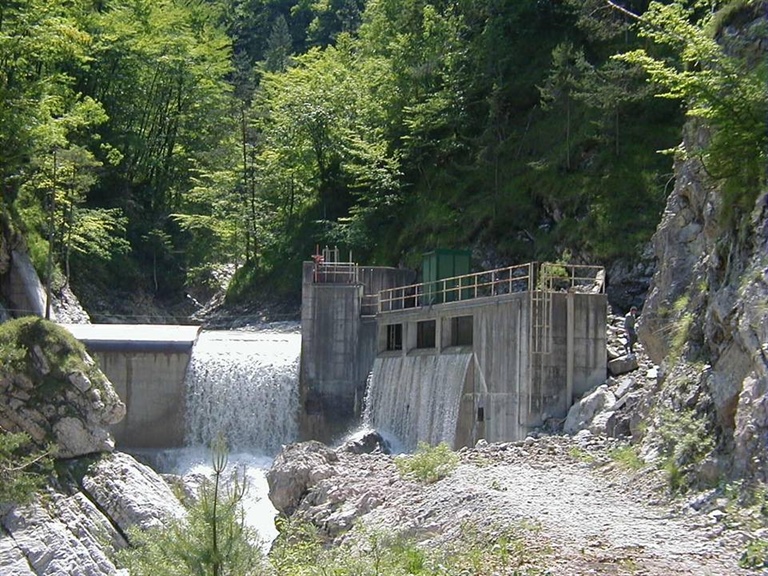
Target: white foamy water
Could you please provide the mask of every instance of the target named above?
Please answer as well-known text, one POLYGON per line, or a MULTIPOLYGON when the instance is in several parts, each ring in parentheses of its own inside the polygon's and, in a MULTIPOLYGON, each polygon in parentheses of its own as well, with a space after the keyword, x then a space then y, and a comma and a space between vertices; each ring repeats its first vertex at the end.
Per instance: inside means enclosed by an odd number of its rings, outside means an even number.
POLYGON ((186 448, 160 451, 151 457, 157 470, 182 476, 185 484, 194 489, 203 477, 213 477, 210 445, 217 437, 222 436, 229 447, 228 466, 223 476, 229 477, 235 469, 246 478, 248 489, 242 502, 246 523, 257 531, 266 549, 278 534, 274 524, 276 512, 268 498, 268 487, 265 475, 281 445, 296 441, 298 434, 298 377, 301 337, 298 332, 254 331, 202 331, 195 344, 186 377, 186 448))
POLYGON ((400 441, 405 451, 413 450, 421 440, 435 446, 443 441, 452 446, 455 439, 461 394, 472 357, 472 353, 458 353, 376 358, 366 394, 364 424, 400 441))
POLYGON ((297 333, 222 331, 203 331, 195 344, 187 373, 187 429, 186 436, 188 445, 207 446, 219 435, 223 436, 231 450, 273 456, 283 444, 295 441, 298 435, 298 376, 301 336, 297 333))
MULTIPOLYGON (((227 467, 223 474, 223 478, 229 478, 235 471, 241 479, 245 477, 247 489, 242 501, 243 512, 246 524, 257 531, 262 542, 264 551, 268 550, 269 546, 278 534, 274 522, 277 512, 268 497, 268 486, 265 475, 274 460, 271 456, 253 454, 246 452, 229 453, 227 467)), ((140 455, 142 460, 149 461, 154 469, 162 473, 168 473, 180 476, 186 486, 195 491, 199 488, 202 478, 213 478, 213 470, 210 449, 198 446, 176 449, 169 449, 157 451, 142 451, 140 455)))

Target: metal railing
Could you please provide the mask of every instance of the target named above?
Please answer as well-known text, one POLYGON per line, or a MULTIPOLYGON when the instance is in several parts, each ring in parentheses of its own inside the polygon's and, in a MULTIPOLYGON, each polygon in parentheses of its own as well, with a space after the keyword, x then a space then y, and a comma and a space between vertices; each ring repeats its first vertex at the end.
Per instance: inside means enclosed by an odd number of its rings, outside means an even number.
POLYGON ((381 313, 445 303, 537 290, 554 292, 572 290, 584 292, 600 293, 604 292, 604 268, 597 266, 563 265, 559 264, 531 262, 527 264, 502 268, 384 290, 379 293, 378 310, 381 313))
POLYGON ((359 283, 358 264, 353 262, 331 262, 315 261, 313 272, 313 282, 320 284, 328 283, 329 284, 355 284, 359 283))
POLYGON ((362 295, 360 305, 360 316, 375 316, 378 311, 378 294, 371 294, 369 295, 362 295))

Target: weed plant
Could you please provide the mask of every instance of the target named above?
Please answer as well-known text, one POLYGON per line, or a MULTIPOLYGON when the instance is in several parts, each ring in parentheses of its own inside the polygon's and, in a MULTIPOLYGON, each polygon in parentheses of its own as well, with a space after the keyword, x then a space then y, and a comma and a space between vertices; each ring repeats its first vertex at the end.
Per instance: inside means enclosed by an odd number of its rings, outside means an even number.
POLYGON ((688 490, 689 478, 695 467, 714 448, 714 439, 708 434, 706 422, 703 418, 699 417, 691 410, 674 411, 667 409, 660 413, 661 425, 658 430, 659 435, 662 441, 661 452, 665 456, 662 467, 666 473, 668 485, 673 493, 683 493, 688 490))
POLYGON ((549 550, 546 546, 535 544, 533 537, 539 530, 537 526, 522 523, 504 528, 495 527, 479 528, 469 523, 461 524, 458 537, 443 545, 420 543, 413 536, 372 530, 362 530, 338 547, 324 547, 317 531, 313 526, 287 519, 281 526, 281 535, 270 553, 270 560, 277 576, 406 576, 450 576, 508 574, 519 576, 543 576, 548 573, 541 567, 549 550))
POLYGON ((645 462, 639 456, 635 447, 631 445, 623 445, 611 450, 609 454, 610 458, 622 467, 631 471, 637 471, 641 469, 645 466, 645 462))
POLYGON ((455 470, 459 462, 459 457, 445 442, 433 447, 423 442, 418 445, 415 454, 399 456, 396 460, 396 465, 401 476, 427 484, 436 482, 445 477, 455 470))

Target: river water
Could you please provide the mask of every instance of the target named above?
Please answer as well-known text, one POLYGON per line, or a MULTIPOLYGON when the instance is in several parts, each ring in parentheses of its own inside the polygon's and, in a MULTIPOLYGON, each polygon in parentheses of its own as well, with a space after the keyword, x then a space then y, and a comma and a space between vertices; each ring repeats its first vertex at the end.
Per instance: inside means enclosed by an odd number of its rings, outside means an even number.
POLYGON ((243 503, 246 522, 258 531, 266 549, 277 534, 274 524, 276 511, 267 497, 268 489, 265 474, 282 445, 296 441, 298 434, 298 377, 301 337, 297 326, 279 330, 243 331, 202 331, 194 347, 187 371, 186 422, 186 448, 163 450, 148 456, 158 472, 181 475, 189 486, 199 484, 200 477, 212 475, 210 444, 221 435, 229 448, 227 476, 236 471, 247 478, 248 488, 243 503))

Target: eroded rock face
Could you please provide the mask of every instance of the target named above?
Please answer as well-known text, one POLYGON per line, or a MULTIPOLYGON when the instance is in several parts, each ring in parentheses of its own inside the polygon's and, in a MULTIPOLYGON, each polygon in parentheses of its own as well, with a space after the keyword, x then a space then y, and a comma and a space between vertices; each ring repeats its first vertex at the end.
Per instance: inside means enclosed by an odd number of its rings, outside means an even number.
MULTIPOLYGON (((718 183, 711 180, 696 156, 689 153, 689 158, 676 163, 677 184, 668 201, 663 219, 653 239, 659 264, 640 321, 638 331, 641 343, 655 363, 690 363, 689 368, 668 370, 663 394, 656 400, 667 407, 688 406, 698 417, 710 420, 716 425, 719 444, 728 457, 719 459, 723 472, 739 476, 756 476, 768 479, 766 452, 768 445, 768 292, 768 194, 762 193, 744 227, 748 232, 737 233, 721 220, 722 196, 718 183), (692 381, 697 394, 689 390, 692 381)), ((707 130, 689 124, 683 145, 694 152, 708 141, 707 130)))
POLYGON ((313 523, 330 539, 348 530, 357 519, 381 504, 393 493, 393 485, 403 483, 398 474, 392 458, 377 450, 371 453, 359 453, 347 446, 333 449, 314 441, 285 446, 266 475, 269 486, 269 497, 276 509, 282 514, 313 523))
POLYGON ((65 331, 52 323, 36 318, 23 318, 6 324, 7 334, 11 334, 12 345, 21 356, 13 367, 0 372, 0 426, 8 432, 26 432, 37 446, 42 448, 51 443, 56 447, 56 457, 67 458, 113 450, 114 442, 108 427, 120 421, 125 416, 125 407, 109 381, 77 342, 65 331))
POLYGON ((108 550, 124 546, 126 542, 90 500, 79 492, 69 496, 51 491, 34 503, 26 506, 14 508, 2 518, 2 534, 0 538, 0 570, 5 575, 23 576, 63 574, 81 574, 85 576, 97 576, 116 573, 117 569, 108 557, 108 550))
MULTIPOLYGON (((0 573, 4 576, 30 576, 57 575, 99 576, 128 575, 125 571, 118 570, 113 561, 113 553, 127 545, 126 536, 127 530, 135 525, 143 529, 160 525, 168 519, 183 516, 184 509, 169 488, 157 474, 128 455, 120 453, 106 455, 89 467, 79 486, 71 483, 57 490, 49 489, 31 504, 12 508, 0 517, 0 573)), ((86 462, 70 462, 70 467, 87 466, 86 462)))
POLYGON ((182 518, 186 512, 165 481, 149 467, 138 462, 132 457, 126 454, 117 452, 104 457, 91 467, 82 480, 82 488, 104 513, 124 532, 130 527, 137 526, 143 530, 160 526, 167 518, 182 518))

